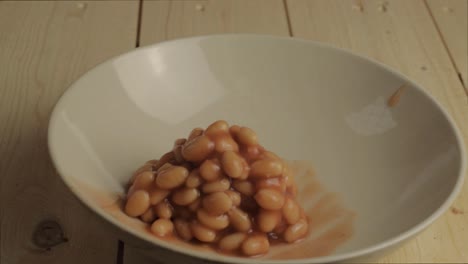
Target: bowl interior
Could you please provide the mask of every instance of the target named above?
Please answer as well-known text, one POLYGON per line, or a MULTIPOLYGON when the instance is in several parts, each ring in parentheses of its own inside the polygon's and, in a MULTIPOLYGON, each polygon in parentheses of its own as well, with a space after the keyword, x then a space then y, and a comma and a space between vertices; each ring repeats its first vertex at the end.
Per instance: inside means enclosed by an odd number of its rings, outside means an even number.
MULTIPOLYGON (((445 203, 459 181, 462 162, 460 144, 452 124, 437 104, 412 82, 378 64, 343 51, 310 42, 280 38, 232 35, 228 36, 202 37, 174 41, 138 50, 118 57, 96 67, 74 83, 57 105, 51 120, 49 137, 50 149, 54 162, 61 175, 77 196, 98 213, 117 225, 111 214, 100 207, 95 197, 73 183, 78 181, 91 186, 102 194, 122 194, 132 171, 147 160, 158 157, 171 148, 175 138, 185 137, 193 127, 203 127, 218 119, 251 127, 256 130, 263 145, 287 159, 308 161, 315 171, 315 178, 330 191, 339 194, 347 208, 354 213, 354 231, 350 239, 339 246, 333 254, 337 256, 370 247, 396 237, 423 222, 445 203), (405 87, 397 104, 390 107, 386 102, 401 86, 405 87)), ((298 177, 300 187, 307 177, 298 177)), ((167 242, 154 242, 171 247, 167 242)), ((143 238, 141 233, 133 233, 143 238)))

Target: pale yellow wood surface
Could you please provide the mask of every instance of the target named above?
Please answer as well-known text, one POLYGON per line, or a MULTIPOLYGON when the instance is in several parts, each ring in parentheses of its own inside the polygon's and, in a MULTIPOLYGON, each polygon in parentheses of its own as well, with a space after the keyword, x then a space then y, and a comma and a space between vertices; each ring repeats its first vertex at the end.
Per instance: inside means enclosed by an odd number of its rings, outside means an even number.
POLYGON ((138 10, 138 2, 125 1, 104 3, 95 1, 83 2, 64 1, 60 2, 28 2, 24 1, 8 2, 0 2, 0 174, 1 190, 0 197, 1 223, 0 264, 58 263, 115 263, 117 254, 117 239, 113 234, 106 231, 103 224, 73 196, 61 181, 54 169, 49 158, 47 148, 47 127, 50 113, 54 104, 70 83, 91 67, 110 57, 134 48, 136 37, 138 10), (53 219, 59 222, 69 242, 53 247, 48 251, 36 247, 32 242, 31 238, 36 225, 44 219, 53 219))
POLYGON ((227 0, 195 1, 182 1, 178 0, 166 1, 143 1, 143 8, 140 41, 141 45, 147 45, 171 39, 199 35, 222 33, 257 33, 277 35, 288 35, 288 23, 285 15, 284 4, 282 0, 227 0))
MULTIPOLYGON (((441 102, 454 118, 461 130, 466 143, 468 143, 468 99, 424 2, 417 0, 400 0, 386 1, 386 5, 382 6, 383 1, 304 0, 287 0, 288 8, 293 36, 326 42, 336 46, 349 49, 361 54, 372 57, 392 67, 405 74, 420 84, 425 88, 441 102)), ((468 182, 453 206, 465 212, 465 214, 453 214, 450 210, 446 214, 427 230, 398 251, 379 260, 383 263, 434 262, 468 262, 468 182)))
POLYGON ((468 0, 427 0, 428 5, 438 28, 448 49, 456 68, 461 75, 463 79, 466 89, 468 85, 468 39, 467 35, 468 29, 468 0))

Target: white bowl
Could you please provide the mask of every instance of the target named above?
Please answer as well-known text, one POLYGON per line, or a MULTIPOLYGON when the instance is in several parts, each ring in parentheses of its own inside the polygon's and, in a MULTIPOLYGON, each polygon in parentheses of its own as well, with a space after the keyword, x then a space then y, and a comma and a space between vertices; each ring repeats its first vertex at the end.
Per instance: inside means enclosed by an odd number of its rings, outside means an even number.
MULTIPOLYGON (((162 262, 185 259, 245 263, 284 263, 285 259, 278 259, 278 254, 287 259, 287 263, 316 263, 351 260, 380 254, 423 230, 446 210, 461 187, 466 158, 461 137, 453 121, 444 109, 419 86, 402 75, 377 62, 323 44, 288 38, 248 35, 221 35, 176 40, 138 49, 110 60, 94 68, 75 82, 59 101, 52 114, 49 130, 49 148, 54 163, 64 181, 76 196, 109 224, 121 228, 123 239, 151 244, 162 262), (133 170, 147 160, 158 157, 170 148, 174 139, 185 136, 193 127, 206 126, 219 118, 255 129, 263 145, 289 160, 302 160, 315 169, 315 176, 308 175, 304 169, 297 178, 304 207, 311 208, 317 204, 317 196, 304 195, 309 184, 320 183, 329 197, 343 197, 331 213, 324 209, 311 217, 311 222, 331 223, 344 215, 347 224, 324 240, 312 242, 317 232, 301 243, 271 249, 268 255, 258 258, 240 258, 184 246, 155 238, 134 220, 127 218, 115 204, 133 170), (306 245, 300 252, 294 249, 306 245)), ((323 225, 311 230, 323 230, 323 225)))

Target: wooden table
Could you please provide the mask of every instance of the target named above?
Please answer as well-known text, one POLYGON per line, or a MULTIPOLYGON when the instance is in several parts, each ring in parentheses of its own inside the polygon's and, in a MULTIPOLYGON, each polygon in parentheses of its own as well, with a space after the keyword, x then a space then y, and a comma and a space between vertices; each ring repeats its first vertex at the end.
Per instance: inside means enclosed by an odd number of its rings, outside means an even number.
MULTIPOLYGON (((402 72, 420 84, 436 97, 455 119, 468 144, 468 133, 467 0, 361 0, 247 0, 159 1, 64 1, 50 2, 0 1, 0 100, 1 260, 1 264, 29 263, 151 263, 140 255, 137 249, 125 245, 84 207, 63 184, 51 164, 46 145, 48 120, 53 106, 72 81, 92 67, 106 59, 138 47, 176 38, 196 35, 232 32, 255 33, 290 36, 321 41, 372 57, 402 72)), ((380 263, 413 262, 468 262, 468 180, 461 194, 448 212, 423 233, 392 254, 381 259, 380 263)))

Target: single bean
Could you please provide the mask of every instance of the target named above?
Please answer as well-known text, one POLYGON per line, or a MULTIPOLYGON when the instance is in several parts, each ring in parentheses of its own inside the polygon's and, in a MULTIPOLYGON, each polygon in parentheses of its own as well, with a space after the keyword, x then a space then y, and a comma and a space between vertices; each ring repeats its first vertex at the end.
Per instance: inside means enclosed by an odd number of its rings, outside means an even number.
POLYGON ((262 160, 255 161, 251 166, 250 175, 254 177, 264 178, 277 177, 281 175, 283 170, 283 165, 281 161, 280 160, 268 159, 260 159, 262 160))
POLYGON ((174 152, 170 151, 161 156, 161 157, 158 162, 158 163, 155 164, 153 168, 155 171, 159 170, 161 167, 167 163, 171 163, 171 162, 175 161, 175 156, 174 152))
POLYGON ((307 234, 308 230, 308 224, 306 220, 307 219, 300 219, 297 223, 288 227, 285 231, 283 235, 286 242, 291 243, 296 241, 302 238, 307 234))
POLYGON ((185 161, 182 154, 182 145, 178 145, 173 148, 174 157, 177 164, 180 164, 184 162, 185 161))
POLYGON ((182 205, 183 206, 188 205, 195 201, 200 195, 200 193, 198 189, 194 188, 182 188, 184 189, 177 190, 173 193, 171 198, 174 203, 178 205, 182 205))
POLYGON ((259 178, 256 182, 255 184, 256 190, 259 190, 267 188, 274 189, 284 193, 286 190, 286 184, 285 180, 287 180, 283 177, 274 177, 270 178, 259 178))
POLYGON ((226 193, 222 192, 215 192, 217 193, 212 193, 207 195, 203 198, 202 203, 204 209, 211 214, 216 215, 220 215, 227 212, 232 206, 232 201, 228 195, 226 193))
POLYGON ((236 208, 233 208, 227 213, 231 224, 235 229, 242 232, 246 232, 250 230, 252 228, 252 224, 249 215, 240 209, 235 207, 236 208))
POLYGON ((222 154, 222 156, 221 161, 223 169, 227 175, 231 177, 232 178, 239 178, 245 173, 247 165, 246 161, 239 155, 236 152, 232 151, 227 151, 222 154))
POLYGON ((154 221, 150 228, 151 232, 156 235, 160 237, 164 237, 169 235, 173 233, 174 228, 174 224, 170 220, 166 219, 159 219, 155 221, 154 221))
POLYGON ((147 165, 155 165, 159 162, 158 161, 157 159, 151 159, 153 160, 149 160, 144 164, 147 165))
POLYGON ((208 126, 205 132, 206 135, 210 137, 211 137, 224 133, 228 133, 229 129, 229 126, 227 122, 223 120, 219 120, 215 122, 208 126))
POLYGON ((185 144, 187 141, 188 140, 184 138, 180 138, 176 140, 175 140, 174 144, 174 148, 176 146, 180 146, 185 144))
POLYGON ((189 222, 183 219, 179 219, 179 218, 174 220, 174 226, 178 236, 184 240, 188 241, 192 239, 192 234, 189 222))
POLYGON ((204 193, 208 193, 221 192, 229 190, 230 186, 230 182, 228 178, 225 177, 216 181, 206 183, 202 185, 202 190, 204 193))
POLYGON ((186 168, 179 166, 173 166, 163 171, 158 174, 156 178, 156 184, 159 188, 166 189, 171 189, 180 186, 185 183, 185 181, 188 176, 188 171, 186 168))
POLYGON ((271 232, 273 231, 276 226, 280 223, 282 215, 281 216, 281 211, 274 211, 261 209, 257 216, 257 224, 259 228, 259 230, 266 233, 271 232))
POLYGON ((203 135, 200 136, 187 142, 182 149, 182 154, 185 159, 185 160, 193 162, 200 162, 204 160, 210 155, 214 148, 214 144, 207 136, 203 135))
POLYGON ((216 238, 216 232, 213 230, 205 226, 198 222, 198 221, 195 220, 190 223, 190 228, 193 236, 200 241, 205 242, 211 242, 215 240, 216 238))
POLYGON ((234 233, 227 235, 220 240, 218 246, 221 251, 233 251, 239 249, 242 244, 247 237, 246 233, 236 232, 238 233, 234 233))
POLYGON ((154 185, 154 173, 151 171, 144 171, 137 176, 133 185, 135 190, 142 189, 147 190, 154 185))
POLYGON ((126 214, 132 217, 136 217, 141 215, 145 213, 148 209, 150 206, 149 195, 147 191, 143 190, 137 190, 130 196, 129 197, 125 206, 125 210, 126 214))
POLYGON ((189 135, 188 139, 187 137, 187 142, 192 140, 202 135, 204 131, 202 128, 194 128, 189 135))
POLYGON ((163 201, 156 205, 155 210, 159 218, 169 219, 172 217, 173 213, 173 209, 171 205, 166 201, 163 201))
POLYGON ((151 164, 145 164, 139 168, 133 173, 131 178, 129 182, 129 184, 133 184, 137 177, 137 176, 143 172, 147 171, 151 172, 153 169, 153 165, 151 164))
POLYGON ((280 192, 274 189, 261 189, 255 194, 254 198, 260 207, 261 207, 268 210, 278 210, 282 208, 284 204, 285 200, 285 199, 284 195, 280 192))
POLYGON ((241 203, 241 197, 240 193, 232 190, 227 190, 225 193, 231 198, 233 205, 234 206, 238 207, 241 203))
POLYGON ((215 230, 221 230, 225 228, 229 225, 229 220, 227 215, 225 214, 220 215, 216 216, 210 214, 203 209, 201 209, 197 211, 197 217, 198 221, 207 227, 212 229, 215 230))
POLYGON ((267 236, 264 234, 256 234, 248 237, 242 244, 242 251, 245 255, 250 256, 254 256, 264 254, 268 252, 269 248, 269 242, 267 236))
POLYGON ((287 197, 284 205, 282 209, 282 211, 284 218, 290 225, 295 224, 298 222, 301 216, 300 208, 298 204, 292 199, 287 197))
POLYGON ((233 188, 242 194, 246 195, 247 196, 251 196, 254 194, 255 190, 253 183, 247 180, 234 180, 232 184, 233 188))
POLYGON ((240 130, 241 127, 237 125, 232 125, 229 129, 229 131, 232 137, 235 139, 237 138, 237 135, 240 130))
POLYGON ((231 136, 227 134, 228 135, 224 135, 218 136, 214 139, 215 145, 215 151, 219 153, 222 153, 226 151, 233 151, 237 152, 239 151, 239 147, 237 143, 233 140, 231 136))
POLYGON ((253 130, 247 127, 241 127, 237 135, 238 142, 241 144, 253 146, 258 144, 258 140, 257 135, 253 130))
POLYGON ((199 169, 199 172, 202 178, 207 181, 214 181, 220 178, 223 174, 221 168, 220 162, 216 159, 212 159, 210 160, 205 160, 201 165, 199 169))
POLYGON ((151 206, 145 213, 140 216, 141 220, 147 223, 152 223, 157 217, 157 216, 153 208, 151 206))
POLYGON ((155 205, 159 203, 165 199, 169 194, 169 190, 157 189, 158 188, 151 190, 149 194, 149 197, 151 205, 155 205))
POLYGON ((198 169, 195 169, 191 171, 186 181, 186 183, 185 185, 190 188, 195 188, 199 186, 200 186, 203 181, 200 174, 198 169))

